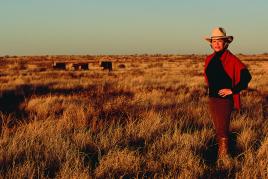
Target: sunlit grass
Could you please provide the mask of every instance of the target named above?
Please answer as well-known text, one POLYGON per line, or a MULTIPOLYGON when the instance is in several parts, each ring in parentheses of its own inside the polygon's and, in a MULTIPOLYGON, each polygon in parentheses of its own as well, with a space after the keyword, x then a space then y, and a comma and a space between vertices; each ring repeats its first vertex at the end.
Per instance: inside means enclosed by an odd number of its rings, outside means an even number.
POLYGON ((0 176, 4 178, 41 178, 45 177, 72 178, 117 178, 121 177, 132 178, 152 177, 161 178, 171 177, 186 178, 217 178, 221 177, 254 178, 267 178, 268 134, 267 109, 268 80, 263 76, 267 76, 268 57, 263 55, 255 56, 239 56, 249 67, 253 78, 249 86, 249 90, 242 93, 242 101, 243 107, 241 111, 233 113, 231 124, 231 152, 232 162, 223 169, 216 165, 217 149, 212 122, 207 111, 207 94, 203 73, 203 62, 204 56, 154 55, 110 56, 114 69, 110 72, 96 69, 87 71, 59 71, 50 69, 52 62, 56 60, 89 62, 96 67, 103 56, 59 56, 2 58, 0 78, 0 119, 1 123, 0 138, 0 176), (120 67, 123 63, 125 68, 120 67))

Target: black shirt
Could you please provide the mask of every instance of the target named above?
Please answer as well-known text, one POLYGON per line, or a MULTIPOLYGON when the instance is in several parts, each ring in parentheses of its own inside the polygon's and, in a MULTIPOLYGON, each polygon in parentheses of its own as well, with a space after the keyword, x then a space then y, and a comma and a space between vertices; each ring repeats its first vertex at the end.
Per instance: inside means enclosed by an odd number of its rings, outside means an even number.
POLYGON ((225 96, 227 97, 222 97, 218 94, 219 90, 224 89, 232 89, 232 81, 231 79, 225 71, 221 61, 220 59, 224 51, 219 51, 221 52, 216 52, 215 54, 208 65, 206 70, 206 74, 208 79, 209 89, 209 96, 211 97, 224 98, 228 98, 232 99, 232 97, 231 95, 225 96))
POLYGON ((232 89, 232 81, 231 79, 225 71, 221 61, 220 59, 224 51, 219 51, 221 52, 216 52, 214 56, 211 60, 207 67, 206 71, 207 79, 208 77, 209 89, 209 96, 211 97, 224 98, 232 99, 232 95, 229 95, 225 97, 222 97, 218 94, 219 90, 224 89, 231 89, 233 93, 234 94, 238 93, 242 90, 246 88, 247 88, 248 84, 252 77, 251 77, 250 73, 247 68, 242 69, 240 72, 240 80, 237 85, 235 85, 232 89))

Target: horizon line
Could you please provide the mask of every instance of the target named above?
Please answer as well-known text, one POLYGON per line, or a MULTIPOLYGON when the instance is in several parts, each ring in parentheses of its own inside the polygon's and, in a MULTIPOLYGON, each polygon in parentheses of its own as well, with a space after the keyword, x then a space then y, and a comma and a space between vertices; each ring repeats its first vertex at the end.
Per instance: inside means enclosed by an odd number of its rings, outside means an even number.
MULTIPOLYGON (((119 54, 121 53, 115 54, 104 54, 106 53, 100 54, 64 54, 28 54, 24 55, 14 54, 10 54, 0 55, 0 57, 17 57, 30 56, 28 57, 35 56, 134 56, 142 56, 149 55, 147 56, 162 55, 181 55, 185 56, 190 55, 206 55, 214 53, 212 52, 210 53, 137 53, 119 54)), ((263 52, 261 53, 233 53, 236 55, 268 55, 268 52, 263 52)))

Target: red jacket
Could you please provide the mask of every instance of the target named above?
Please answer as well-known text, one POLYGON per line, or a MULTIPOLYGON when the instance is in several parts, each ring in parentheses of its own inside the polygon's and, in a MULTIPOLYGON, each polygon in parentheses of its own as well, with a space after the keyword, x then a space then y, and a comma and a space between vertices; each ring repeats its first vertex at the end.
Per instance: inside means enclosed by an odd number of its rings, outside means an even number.
MULTIPOLYGON (((224 69, 232 81, 232 87, 234 87, 240 80, 240 70, 247 67, 234 55, 228 50, 226 50, 222 55, 220 59, 221 59, 224 69)), ((233 94, 234 107, 237 109, 240 109, 241 105, 240 99, 240 95, 238 92, 237 94, 233 94)), ((208 80, 205 72, 208 65, 210 61, 213 57, 215 55, 215 51, 214 53, 206 57, 205 62, 204 75, 207 83, 208 85, 208 80)))

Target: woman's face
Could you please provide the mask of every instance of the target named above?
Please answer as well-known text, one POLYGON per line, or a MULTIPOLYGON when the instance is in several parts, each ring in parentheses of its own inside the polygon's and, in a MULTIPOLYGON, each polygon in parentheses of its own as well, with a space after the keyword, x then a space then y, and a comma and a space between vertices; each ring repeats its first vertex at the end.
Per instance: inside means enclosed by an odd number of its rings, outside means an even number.
POLYGON ((217 52, 218 52, 224 49, 225 43, 224 39, 212 39, 212 40, 211 44, 214 51, 217 52))

